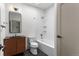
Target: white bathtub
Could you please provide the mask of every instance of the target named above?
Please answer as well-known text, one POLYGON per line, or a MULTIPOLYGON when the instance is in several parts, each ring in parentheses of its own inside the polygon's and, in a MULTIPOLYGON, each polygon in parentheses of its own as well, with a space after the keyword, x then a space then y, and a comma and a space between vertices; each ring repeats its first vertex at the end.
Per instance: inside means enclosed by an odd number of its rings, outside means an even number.
POLYGON ((39 49, 41 50, 49 56, 55 56, 56 55, 54 49, 55 51, 53 44, 53 42, 45 41, 43 41, 44 39, 40 40, 37 40, 37 41, 39 45, 39 49), (48 44, 48 42, 49 42, 49 43, 48 44))

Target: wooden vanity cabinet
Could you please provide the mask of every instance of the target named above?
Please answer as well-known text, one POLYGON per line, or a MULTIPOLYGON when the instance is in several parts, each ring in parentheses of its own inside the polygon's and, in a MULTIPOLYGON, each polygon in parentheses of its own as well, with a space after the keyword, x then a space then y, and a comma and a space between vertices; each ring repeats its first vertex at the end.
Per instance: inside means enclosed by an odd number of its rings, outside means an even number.
POLYGON ((4 39, 4 55, 7 56, 12 56, 20 53, 25 52, 26 48, 25 50, 25 44, 26 40, 25 42, 25 37, 15 36, 17 37, 9 37, 4 39))
POLYGON ((16 49, 16 40, 13 39, 15 38, 8 38, 10 39, 5 39, 4 42, 4 55, 6 56, 15 55, 16 49))
POLYGON ((16 50, 17 54, 25 51, 25 38, 23 37, 18 37, 16 41, 17 41, 16 47, 17 45, 16 50))

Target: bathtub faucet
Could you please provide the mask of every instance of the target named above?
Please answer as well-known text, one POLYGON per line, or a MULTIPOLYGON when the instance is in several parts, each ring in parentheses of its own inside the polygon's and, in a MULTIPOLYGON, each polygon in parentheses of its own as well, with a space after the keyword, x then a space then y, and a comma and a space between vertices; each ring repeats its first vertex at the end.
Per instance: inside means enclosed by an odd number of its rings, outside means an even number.
POLYGON ((43 38, 43 34, 40 34, 41 38, 42 40, 43 38))

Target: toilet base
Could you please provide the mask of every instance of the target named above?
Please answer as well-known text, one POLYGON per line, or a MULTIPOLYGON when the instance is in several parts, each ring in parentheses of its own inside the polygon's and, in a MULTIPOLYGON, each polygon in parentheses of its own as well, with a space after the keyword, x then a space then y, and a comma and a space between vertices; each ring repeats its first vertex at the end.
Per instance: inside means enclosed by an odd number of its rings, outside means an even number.
POLYGON ((31 48, 30 51, 33 55, 37 55, 38 53, 37 52, 37 48, 31 48))

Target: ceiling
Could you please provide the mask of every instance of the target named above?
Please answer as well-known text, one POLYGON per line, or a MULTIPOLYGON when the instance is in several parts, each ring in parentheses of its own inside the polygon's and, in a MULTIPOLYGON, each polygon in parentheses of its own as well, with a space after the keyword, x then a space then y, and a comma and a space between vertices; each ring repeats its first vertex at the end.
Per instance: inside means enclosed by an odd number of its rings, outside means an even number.
POLYGON ((54 5, 54 3, 27 3, 27 5, 31 5, 31 6, 39 8, 44 10, 49 8, 50 7, 54 5))

